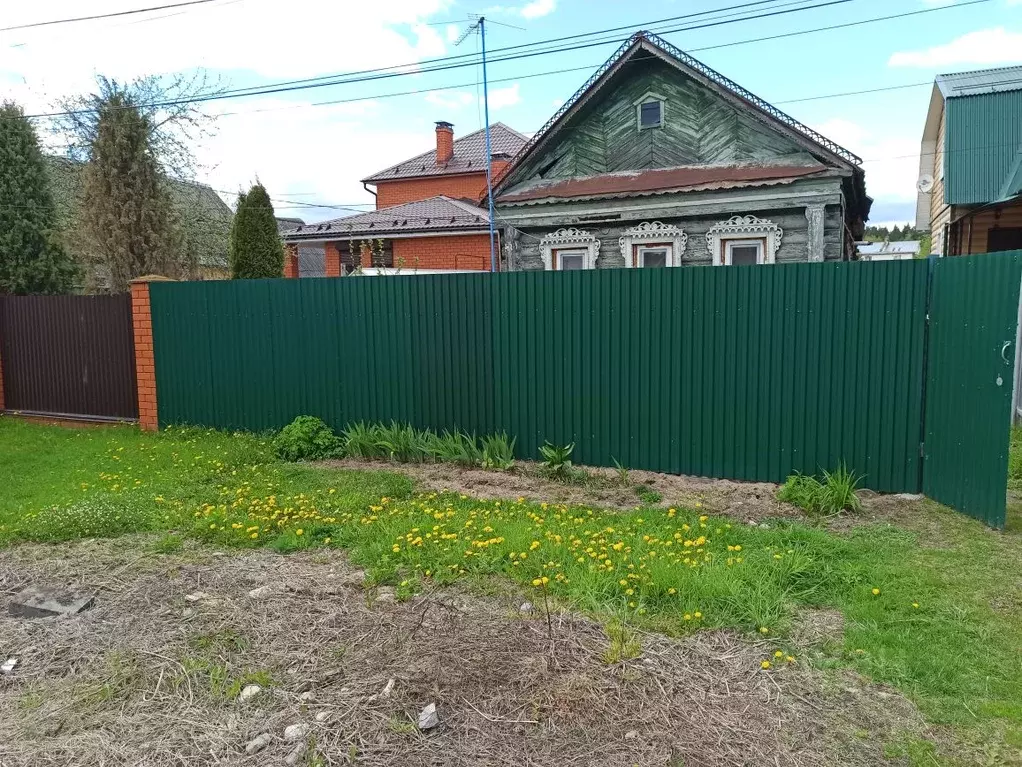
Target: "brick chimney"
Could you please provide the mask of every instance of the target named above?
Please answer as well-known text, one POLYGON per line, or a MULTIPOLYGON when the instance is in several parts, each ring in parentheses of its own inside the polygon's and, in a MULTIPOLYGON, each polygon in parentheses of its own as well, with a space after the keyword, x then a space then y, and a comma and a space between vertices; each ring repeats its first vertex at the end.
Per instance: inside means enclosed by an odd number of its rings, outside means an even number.
POLYGON ((454 153, 453 146, 454 139, 453 126, 450 122, 438 121, 436 124, 436 165, 442 166, 452 159, 454 153))

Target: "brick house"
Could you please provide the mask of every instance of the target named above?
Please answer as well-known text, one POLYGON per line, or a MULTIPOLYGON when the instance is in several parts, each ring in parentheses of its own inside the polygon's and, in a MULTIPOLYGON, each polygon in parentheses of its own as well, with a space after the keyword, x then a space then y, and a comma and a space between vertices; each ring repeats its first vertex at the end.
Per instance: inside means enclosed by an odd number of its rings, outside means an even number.
MULTIPOLYGON (((339 276, 358 269, 363 273, 459 271, 489 270, 490 266, 489 217, 482 205, 487 195, 485 130, 480 130, 455 140, 452 123, 436 122, 435 148, 362 179, 363 186, 376 196, 376 210, 314 224, 298 226, 281 234, 289 247, 287 276, 303 276, 297 268, 299 248, 322 247, 325 276, 339 276)), ((506 168, 511 156, 523 148, 529 139, 500 122, 491 125, 492 172, 495 176, 506 168)))

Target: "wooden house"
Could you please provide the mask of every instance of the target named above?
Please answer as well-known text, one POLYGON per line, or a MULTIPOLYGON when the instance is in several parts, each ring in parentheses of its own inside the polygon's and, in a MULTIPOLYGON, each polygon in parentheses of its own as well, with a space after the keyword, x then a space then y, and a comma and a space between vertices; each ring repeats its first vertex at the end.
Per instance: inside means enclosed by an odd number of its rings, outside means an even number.
POLYGON ((1018 66, 941 75, 935 79, 921 144, 916 220, 916 228, 931 231, 931 253, 949 256, 1022 249, 1022 67, 1018 66))
POLYGON ((502 233, 504 268, 515 270, 763 264, 780 262, 854 259, 870 205, 859 158, 651 33, 638 32, 628 40, 519 152, 498 179, 494 192, 498 224, 502 233))

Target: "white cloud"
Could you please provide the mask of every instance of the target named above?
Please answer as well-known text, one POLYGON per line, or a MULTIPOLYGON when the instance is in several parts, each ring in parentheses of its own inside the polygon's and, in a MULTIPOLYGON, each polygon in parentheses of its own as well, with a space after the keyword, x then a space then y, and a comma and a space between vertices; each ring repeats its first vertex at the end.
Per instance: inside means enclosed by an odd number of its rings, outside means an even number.
MULTIPOLYGON (((394 0, 371 3, 340 3, 333 0, 290 0, 286 19, 281 16, 277 0, 247 0, 243 3, 210 4, 163 15, 100 20, 3 33, 0 45, 0 73, 17 73, 32 85, 63 93, 83 88, 97 72, 121 79, 186 70, 199 66, 224 71, 244 71, 268 78, 298 78, 350 70, 409 63, 446 53, 446 46, 437 29, 422 22, 448 7, 450 0, 394 0)), ((52 0, 46 3, 3 3, 5 27, 81 14, 80 0, 52 0)), ((90 14, 124 10, 124 0, 91 0, 90 14)))
MULTIPOLYGON (((372 3, 352 3, 333 0, 290 0, 284 17, 276 0, 246 0, 242 3, 216 3, 154 18, 111 19, 0 34, 0 98, 15 98, 29 113, 47 111, 59 97, 92 91, 96 72, 124 80, 147 74, 187 72, 201 66, 236 86, 405 64, 445 54, 444 28, 425 23, 450 7, 452 0, 389 0, 372 3)), ((233 202, 232 192, 260 178, 273 197, 332 204, 373 201, 360 185, 360 178, 433 147, 432 116, 407 107, 417 100, 374 100, 312 108, 310 102, 380 92, 377 82, 363 88, 342 87, 209 103, 208 112, 223 115, 217 122, 217 133, 195 148, 200 180, 229 193, 222 195, 233 202)), ((80 0, 50 0, 45 3, 14 3, 1 0, 4 27, 81 14, 80 0)), ((314 220, 345 215, 346 211, 311 211, 278 204, 280 213, 314 220)), ((124 10, 125 0, 89 0, 90 14, 124 10)))
POLYGON ((984 66, 1008 64, 1022 61, 1022 33, 1010 32, 1001 27, 967 33, 948 43, 916 51, 904 51, 893 53, 888 62, 889 66, 938 68, 963 65, 984 66))
POLYGON ((496 5, 485 8, 483 13, 490 15, 504 15, 519 16, 523 18, 530 19, 538 18, 551 14, 556 8, 556 0, 532 0, 521 6, 496 5))
POLYGON ((520 87, 518 83, 514 83, 509 86, 504 88, 493 89, 489 91, 489 105, 491 110, 497 109, 518 104, 521 100, 520 93, 520 87))
MULTIPOLYGON (((481 102, 481 96, 477 99, 476 94, 465 91, 436 91, 425 95, 425 101, 432 105, 451 110, 459 110, 470 107, 474 107, 481 102)), ((520 103, 521 99, 519 83, 514 83, 504 88, 490 89, 489 94, 489 107, 491 111, 500 109, 520 103)))
POLYGON ((901 202, 910 202, 916 199, 916 185, 919 163, 919 138, 893 135, 883 126, 875 130, 864 125, 841 118, 835 118, 813 126, 819 133, 843 146, 863 158, 867 193, 877 201, 876 209, 901 202))
POLYGON ((554 11, 556 7, 556 0, 533 0, 521 8, 521 16, 528 19, 539 18, 548 15, 554 11))

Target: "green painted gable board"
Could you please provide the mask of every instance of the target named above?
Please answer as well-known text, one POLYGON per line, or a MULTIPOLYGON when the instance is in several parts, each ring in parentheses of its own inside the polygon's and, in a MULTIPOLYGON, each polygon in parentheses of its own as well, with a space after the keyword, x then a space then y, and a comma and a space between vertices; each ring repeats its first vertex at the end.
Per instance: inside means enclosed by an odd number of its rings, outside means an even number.
POLYGON ((1022 177, 1017 172, 1019 155, 1022 150, 1022 91, 947 98, 946 103, 945 157, 945 191, 944 202, 950 204, 980 204, 1009 198, 1022 192, 1022 177))
POLYGON ((514 180, 520 182, 537 178, 567 178, 613 172, 693 165, 767 161, 795 163, 810 163, 814 159, 797 143, 750 114, 731 105, 710 88, 657 58, 634 58, 600 90, 583 109, 558 130, 553 142, 514 172, 514 180), (636 102, 649 92, 665 98, 664 127, 641 130, 637 127, 636 102))

